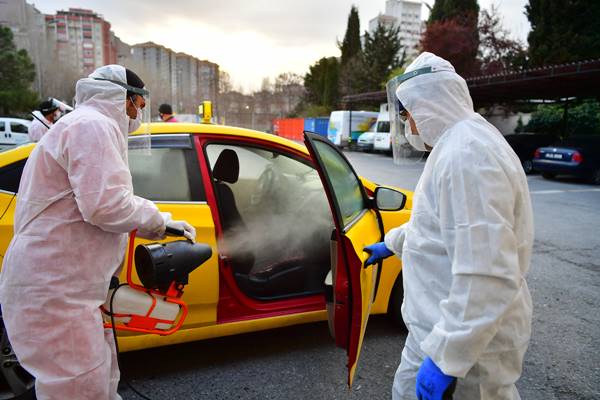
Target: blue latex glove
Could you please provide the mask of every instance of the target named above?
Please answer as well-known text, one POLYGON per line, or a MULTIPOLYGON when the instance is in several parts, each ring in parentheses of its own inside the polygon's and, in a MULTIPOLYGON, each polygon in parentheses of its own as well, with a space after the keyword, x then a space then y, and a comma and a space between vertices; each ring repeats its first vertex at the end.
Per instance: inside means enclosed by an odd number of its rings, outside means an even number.
POLYGON ((452 395, 454 391, 456 383, 456 378, 451 376, 445 375, 431 359, 428 356, 424 361, 419 370, 416 379, 416 394, 418 400, 439 400, 452 399, 452 395))
POLYGON ((367 266, 376 263, 381 260, 389 257, 394 254, 394 253, 387 248, 384 242, 379 242, 365 247, 363 250, 372 255, 368 259, 366 263, 367 266))

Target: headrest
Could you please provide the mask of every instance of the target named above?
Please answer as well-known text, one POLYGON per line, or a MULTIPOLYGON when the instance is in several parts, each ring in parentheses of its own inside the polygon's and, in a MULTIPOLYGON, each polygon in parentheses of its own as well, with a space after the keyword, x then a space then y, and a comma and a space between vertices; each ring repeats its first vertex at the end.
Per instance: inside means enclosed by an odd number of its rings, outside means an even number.
POLYGON ((213 176, 215 180, 219 181, 223 181, 229 183, 234 183, 238 181, 239 175, 239 160, 236 152, 230 149, 224 149, 219 155, 217 160, 213 169, 213 176))

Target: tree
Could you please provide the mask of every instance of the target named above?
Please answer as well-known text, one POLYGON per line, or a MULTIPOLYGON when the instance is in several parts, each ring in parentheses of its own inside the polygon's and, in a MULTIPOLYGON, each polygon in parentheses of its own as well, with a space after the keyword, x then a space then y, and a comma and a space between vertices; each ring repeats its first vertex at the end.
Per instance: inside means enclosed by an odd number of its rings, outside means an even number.
POLYGON ((502 27, 500 18, 497 7, 493 5, 490 10, 483 10, 480 15, 479 22, 479 28, 480 46, 479 48, 480 72, 484 74, 494 74, 510 70, 515 70, 525 67, 527 62, 527 54, 522 44, 518 41, 511 39, 507 30, 502 27))
POLYGON ((232 84, 231 79, 229 73, 223 70, 219 70, 219 93, 227 93, 231 91, 232 91, 232 84))
POLYGON ((294 110, 304 96, 303 78, 296 73, 286 72, 287 73, 282 73, 275 78, 274 88, 274 92, 281 100, 281 104, 283 109, 288 115, 292 115, 294 110))
POLYGON ((333 108, 338 103, 339 97, 338 92, 339 70, 339 63, 336 57, 324 57, 319 60, 309 68, 309 72, 305 75, 304 84, 306 91, 306 99, 309 104, 333 108))
POLYGON ((13 35, 11 29, 6 27, 0 27, 0 108, 5 116, 12 113, 25 112, 31 111, 38 104, 38 94, 31 90, 31 85, 35 78, 35 67, 30 58, 25 50, 17 50, 13 40, 13 35))
POLYGON ((423 50, 432 52, 446 59, 452 63, 459 74, 468 76, 478 71, 477 55, 479 46, 478 19, 479 7, 476 0, 436 0, 432 8, 429 20, 421 41, 423 50))
POLYGON ((528 37, 530 58, 533 65, 555 64, 596 58, 600 58, 600 31, 597 26, 600 19, 600 1, 572 0, 530 0, 526 8, 526 14, 531 24, 531 30, 528 37))
POLYGON ((456 72, 464 76, 468 76, 477 72, 478 68, 476 56, 478 49, 478 44, 473 35, 473 31, 470 26, 466 26, 455 19, 435 22, 429 24, 421 40, 423 50, 431 52, 451 62, 455 68, 456 72))
POLYGON ((360 23, 358 11, 356 7, 352 6, 349 14, 345 36, 342 42, 337 44, 341 51, 341 64, 345 66, 348 62, 362 51, 360 36, 360 23))
POLYGON ((524 130, 528 132, 535 132, 550 133, 565 137, 573 135, 600 135, 600 102, 593 100, 587 100, 577 104, 569 104, 567 110, 566 127, 564 118, 565 112, 565 106, 560 104, 544 105, 539 105, 532 115, 530 120, 524 130))
POLYGON ((403 65, 404 61, 399 59, 398 55, 402 47, 399 36, 399 27, 388 27, 380 23, 371 35, 367 30, 364 35, 364 59, 366 63, 368 72, 365 78, 366 91, 374 91, 381 90, 385 85, 390 72, 403 65))
POLYGON ((400 28, 393 26, 389 27, 379 23, 377 27, 373 33, 364 32, 364 48, 362 52, 358 54, 343 67, 340 76, 340 92, 344 95, 383 90, 391 71, 403 65, 405 58, 405 53, 403 52, 402 61, 398 56, 402 47, 398 33, 400 28))
POLYGON ((475 16, 476 18, 479 11, 477 0, 436 0, 431 10, 430 17, 428 22, 431 23, 438 21, 444 21, 457 18, 458 17, 462 18, 475 16))

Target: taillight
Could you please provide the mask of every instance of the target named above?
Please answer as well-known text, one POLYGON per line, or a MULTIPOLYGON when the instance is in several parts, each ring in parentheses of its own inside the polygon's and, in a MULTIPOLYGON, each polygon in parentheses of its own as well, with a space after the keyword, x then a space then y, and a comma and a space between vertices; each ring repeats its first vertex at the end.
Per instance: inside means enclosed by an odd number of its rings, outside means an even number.
POLYGON ((574 162, 579 163, 581 163, 583 160, 583 158, 580 152, 576 151, 572 154, 571 160, 574 162))
POLYGON ((534 157, 535 159, 539 159, 541 154, 541 152, 539 148, 535 150, 534 157))

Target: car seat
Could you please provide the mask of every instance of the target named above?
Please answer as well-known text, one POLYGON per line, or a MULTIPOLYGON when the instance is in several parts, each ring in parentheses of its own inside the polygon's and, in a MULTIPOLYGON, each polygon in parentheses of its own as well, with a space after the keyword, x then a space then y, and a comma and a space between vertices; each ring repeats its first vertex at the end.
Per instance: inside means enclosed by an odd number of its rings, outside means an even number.
POLYGON ((239 212, 233 192, 229 185, 237 182, 239 178, 239 160, 235 151, 230 149, 224 149, 219 155, 212 172, 215 185, 215 189, 225 244, 226 251, 230 254, 226 254, 231 260, 232 267, 234 272, 247 274, 254 264, 254 256, 251 251, 245 248, 243 241, 248 238, 249 233, 248 229, 239 212))

